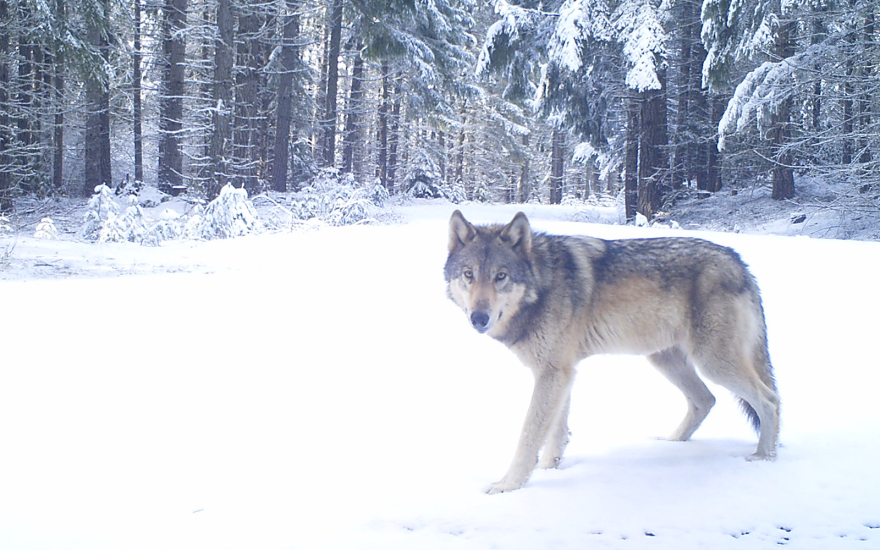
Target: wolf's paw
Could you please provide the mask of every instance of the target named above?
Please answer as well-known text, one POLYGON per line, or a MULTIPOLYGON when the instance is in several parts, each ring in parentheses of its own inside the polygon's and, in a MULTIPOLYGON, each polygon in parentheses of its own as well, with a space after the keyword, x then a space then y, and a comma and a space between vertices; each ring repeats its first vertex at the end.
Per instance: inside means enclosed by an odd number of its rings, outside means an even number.
POLYGON ((750 462, 759 461, 775 461, 777 452, 773 451, 768 453, 762 452, 756 452, 746 457, 746 460, 750 462))
POLYGON ((490 495, 513 491, 521 488, 524 484, 526 480, 510 482, 506 477, 501 480, 490 485, 485 489, 485 493, 490 495))
POLYGON ((683 439, 674 435, 668 436, 654 436, 650 439, 657 441, 680 442, 687 441, 687 439, 683 439))
POLYGON ((543 456, 537 466, 538 468, 543 469, 557 469, 563 457, 557 456, 543 456))

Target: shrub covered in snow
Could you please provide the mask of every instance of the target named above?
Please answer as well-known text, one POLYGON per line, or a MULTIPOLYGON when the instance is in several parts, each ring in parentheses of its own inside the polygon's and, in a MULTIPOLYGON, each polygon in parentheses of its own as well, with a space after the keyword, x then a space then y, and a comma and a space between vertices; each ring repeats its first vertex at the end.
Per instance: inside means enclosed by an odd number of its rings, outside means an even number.
POLYGON ((36 226, 34 237, 42 239, 57 240, 58 236, 57 230, 52 219, 47 217, 42 219, 36 226))
POLYGON ((87 206, 87 211, 84 217, 84 222, 78 234, 81 238, 93 241, 98 240, 106 223, 112 218, 115 218, 119 213, 119 206, 116 201, 112 190, 107 186, 103 184, 95 187, 95 193, 90 199, 87 206))
POLYGON ((473 200, 477 202, 492 202, 492 193, 485 181, 482 181, 477 183, 473 193, 473 200))
POLYGON ((219 196, 208 204, 198 226, 197 237, 205 239, 227 238, 241 236, 252 233, 259 233, 263 229, 255 208, 249 199, 245 189, 238 189, 227 183, 222 189, 219 196))
POLYGON ((368 189, 367 197, 372 203, 378 207, 383 207, 390 199, 390 195, 387 189, 377 181, 368 189))
POLYGON ((180 222, 180 216, 174 210, 167 208, 160 214, 158 222, 148 229, 143 243, 155 246, 164 241, 179 239, 183 236, 183 228, 180 222))
POLYGON ((145 236, 147 232, 146 222, 142 208, 138 205, 134 196, 129 196, 129 205, 121 215, 111 216, 103 225, 99 234, 98 242, 131 242, 140 244, 144 244, 145 236))
MULTIPOLYGON (((95 194, 89 201, 83 225, 78 233, 80 238, 98 242, 128 242, 154 246, 166 240, 181 238, 183 230, 175 212, 172 218, 164 215, 155 225, 145 214, 139 203, 139 198, 130 194, 120 198, 115 197, 111 189, 104 184, 96 188, 95 194), (128 204, 120 214, 120 201, 128 204)), ((46 220, 36 227, 38 234, 46 220)), ((47 226, 44 231, 50 231, 47 226)))
POLYGON ((150 186, 144 186, 137 192, 138 202, 142 207, 151 208, 159 205, 171 199, 171 196, 159 190, 158 188, 150 186))
POLYGON ((180 239, 183 235, 183 229, 177 220, 165 220, 163 219, 149 228, 144 238, 144 244, 155 246, 162 242, 172 240, 180 239))
POLYGON ((183 227, 183 237, 189 239, 198 239, 199 232, 203 217, 203 207, 200 205, 196 205, 190 216, 186 221, 183 227))
POLYGON ((443 194, 441 188, 433 180, 423 179, 419 178, 410 182, 407 189, 407 196, 414 198, 440 198, 443 194))
POLYGON ((13 228, 8 218, 4 216, 0 215, 0 235, 7 233, 13 233, 13 228))
POLYGON ((436 158, 430 154, 427 150, 419 149, 413 153, 414 157, 410 165, 410 168, 404 179, 406 192, 407 196, 414 198, 439 198, 443 196, 441 185, 442 180, 440 167, 436 158))
POLYGON ((352 174, 341 174, 335 169, 324 169, 312 180, 311 184, 295 195, 291 203, 291 210, 294 217, 301 220, 317 219, 331 225, 350 225, 364 222, 374 218, 377 210, 389 200, 389 193, 377 182, 372 185, 362 185, 355 180, 352 174))
POLYGON ((457 181, 451 185, 443 185, 441 188, 441 193, 444 198, 455 204, 460 204, 467 201, 467 195, 463 185, 460 181, 457 181))

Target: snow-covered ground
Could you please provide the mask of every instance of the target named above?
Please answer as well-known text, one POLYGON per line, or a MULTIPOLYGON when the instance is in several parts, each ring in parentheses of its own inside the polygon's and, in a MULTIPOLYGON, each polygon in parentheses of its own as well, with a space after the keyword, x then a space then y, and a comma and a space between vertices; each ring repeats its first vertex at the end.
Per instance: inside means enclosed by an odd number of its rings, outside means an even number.
MULTIPOLYGON (((488 497, 481 490, 504 473, 511 457, 531 391, 531 376, 503 346, 471 330, 462 313, 446 298, 442 274, 451 204, 425 203, 398 209, 398 224, 309 229, 208 242, 174 241, 158 247, 37 240, 26 236, 0 238, 0 402, 0 548, 9 550, 376 549, 635 549, 880 548, 880 375, 876 350, 880 243, 686 231, 738 249, 762 285, 772 355, 782 399, 782 447, 775 463, 746 463, 757 439, 727 392, 715 387, 718 404, 690 443, 656 440, 676 427, 685 410, 683 397, 641 358, 602 356, 585 361, 579 368, 571 412, 572 441, 559 471, 538 471, 521 491, 488 497)), ((464 205, 462 210, 471 221, 506 221, 521 207, 538 230, 612 237, 677 234, 681 231, 576 223, 569 220, 614 217, 614 211, 577 212, 566 207, 464 205)))

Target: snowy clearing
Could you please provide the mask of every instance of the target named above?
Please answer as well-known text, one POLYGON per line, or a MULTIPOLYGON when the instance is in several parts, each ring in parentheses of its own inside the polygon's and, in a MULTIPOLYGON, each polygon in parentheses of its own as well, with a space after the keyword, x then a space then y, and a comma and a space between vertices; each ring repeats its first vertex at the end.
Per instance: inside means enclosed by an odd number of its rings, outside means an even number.
MULTIPOLYGON (((208 242, 172 241, 157 247, 0 237, 2 288, 0 402, 0 548, 117 550, 345 548, 405 549, 760 548, 880 548, 880 408, 875 343, 880 294, 872 280, 880 267, 880 243, 685 231, 736 248, 761 284, 782 407, 781 449, 776 463, 746 463, 757 439, 726 390, 713 387, 719 403, 689 443, 656 440, 674 429, 684 414, 684 398, 640 357, 591 357, 580 366, 571 410, 572 441, 559 471, 537 471, 522 491, 486 497, 481 490, 505 472, 528 404, 532 377, 506 348, 471 329, 461 312, 446 297, 442 273, 451 205, 430 203, 400 209, 401 224, 303 230, 208 242)), ((526 211, 536 229, 558 233, 586 233, 605 238, 682 233, 671 230, 574 223, 567 207, 464 205, 461 209, 472 222, 506 222, 518 208, 526 211)))

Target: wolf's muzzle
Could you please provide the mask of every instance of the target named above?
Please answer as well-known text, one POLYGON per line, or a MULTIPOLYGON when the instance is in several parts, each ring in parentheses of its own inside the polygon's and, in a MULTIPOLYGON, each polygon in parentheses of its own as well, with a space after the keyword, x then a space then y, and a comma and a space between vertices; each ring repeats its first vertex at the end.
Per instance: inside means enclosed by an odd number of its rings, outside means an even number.
POLYGON ((490 317, 487 311, 477 310, 472 313, 470 317, 471 324, 475 329, 481 333, 484 333, 489 327, 490 317))

